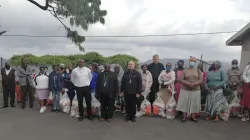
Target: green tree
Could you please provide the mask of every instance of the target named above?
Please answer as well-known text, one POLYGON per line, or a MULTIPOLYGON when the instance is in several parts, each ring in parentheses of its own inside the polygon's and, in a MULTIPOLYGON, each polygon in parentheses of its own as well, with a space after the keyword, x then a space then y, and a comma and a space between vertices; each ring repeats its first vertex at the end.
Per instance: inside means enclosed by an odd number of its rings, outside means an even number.
POLYGON ((85 37, 80 35, 79 35, 78 31, 72 29, 66 25, 63 21, 67 21, 68 20, 71 26, 74 27, 79 27, 87 31, 90 24, 98 23, 99 22, 105 25, 105 21, 104 17, 108 14, 106 10, 100 10, 101 0, 44 0, 45 4, 44 6, 40 4, 34 0, 26 0, 28 1, 41 9, 45 11, 49 11, 64 27, 65 28, 67 33, 67 37, 78 46, 80 51, 85 51, 82 45, 81 47, 81 44, 85 41, 85 37))
POLYGON ((83 55, 72 55, 66 56, 60 55, 56 56, 52 55, 36 56, 30 54, 20 55, 15 55, 11 57, 9 61, 13 66, 17 66, 21 64, 21 59, 23 56, 27 58, 29 64, 32 65, 38 65, 36 66, 45 65, 50 65, 63 63, 66 65, 70 63, 71 63, 74 65, 76 65, 78 61, 78 60, 83 59, 85 60, 87 65, 89 64, 96 63, 103 64, 107 63, 114 64, 119 64, 121 65, 123 69, 127 69, 127 65, 130 60, 131 62, 131 60, 135 62, 138 69, 138 59, 134 57, 133 56, 120 54, 108 57, 105 57, 96 52, 90 52, 83 55))

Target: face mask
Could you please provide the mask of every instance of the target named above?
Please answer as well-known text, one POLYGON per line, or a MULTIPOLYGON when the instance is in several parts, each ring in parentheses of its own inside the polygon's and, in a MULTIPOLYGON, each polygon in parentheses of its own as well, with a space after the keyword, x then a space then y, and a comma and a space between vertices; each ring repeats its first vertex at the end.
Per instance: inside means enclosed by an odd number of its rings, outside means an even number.
POLYGON ((166 70, 169 71, 171 70, 171 67, 170 66, 166 66, 166 70))
POLYGON ((195 67, 196 63, 194 62, 190 62, 189 65, 191 68, 195 67))
POLYGON ((232 65, 232 68, 237 68, 237 65, 232 65))

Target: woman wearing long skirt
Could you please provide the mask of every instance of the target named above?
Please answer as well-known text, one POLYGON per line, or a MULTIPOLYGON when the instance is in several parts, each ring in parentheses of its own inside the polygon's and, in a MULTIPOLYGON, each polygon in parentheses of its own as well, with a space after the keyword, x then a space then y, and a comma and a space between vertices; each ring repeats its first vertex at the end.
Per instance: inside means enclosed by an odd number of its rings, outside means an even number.
POLYGON ((49 77, 45 72, 45 67, 41 66, 40 68, 40 72, 34 79, 36 91, 36 93, 38 97, 40 104, 41 108, 40 109, 40 113, 43 113, 46 109, 46 103, 49 93, 49 77))
POLYGON ((243 73, 244 86, 243 87, 243 97, 241 101, 241 106, 245 107, 244 108, 244 112, 243 116, 242 121, 249 121, 250 105, 250 65, 246 66, 246 67, 243 73))
POLYGON ((216 117, 214 119, 214 123, 215 122, 219 121, 219 115, 224 112, 225 112, 228 107, 227 99, 226 98, 223 94, 223 92, 222 87, 226 85, 226 73, 222 70, 220 70, 221 66, 221 62, 217 60, 217 61, 214 62, 211 67, 211 71, 207 73, 206 87, 209 92, 206 99, 206 104, 205 108, 207 115, 208 116, 204 119, 206 120, 210 120, 212 117, 216 117))
POLYGON ((160 94, 159 94, 165 105, 167 104, 169 100, 172 95, 175 88, 174 86, 175 78, 175 73, 172 69, 171 71, 172 66, 171 63, 167 63, 166 66, 166 70, 163 70, 160 74, 158 78, 159 84, 160 84, 159 91, 160 94))
POLYGON ((202 76, 202 72, 196 67, 196 58, 192 57, 190 57, 189 62, 189 67, 185 69, 184 70, 182 73, 181 80, 182 86, 179 97, 176 110, 183 112, 183 117, 181 121, 181 122, 185 123, 187 118, 187 116, 191 115, 191 121, 198 122, 196 118, 195 119, 195 114, 200 112, 201 106, 201 99, 200 84, 201 84, 203 80, 202 76))

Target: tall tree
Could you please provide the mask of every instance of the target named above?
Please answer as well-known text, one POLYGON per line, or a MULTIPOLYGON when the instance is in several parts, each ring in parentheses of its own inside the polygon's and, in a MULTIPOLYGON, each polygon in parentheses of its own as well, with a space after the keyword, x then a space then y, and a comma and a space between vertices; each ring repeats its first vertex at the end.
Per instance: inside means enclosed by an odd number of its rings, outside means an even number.
POLYGON ((80 35, 79 34, 76 30, 72 30, 69 26, 65 24, 65 20, 69 21, 71 26, 74 27, 79 27, 87 31, 88 29, 89 24, 92 24, 100 22, 100 23, 105 24, 105 20, 104 18, 107 14, 107 10, 101 10, 100 8, 101 4, 101 0, 44 0, 45 4, 43 5, 40 4, 34 0, 26 0, 28 1, 36 6, 42 10, 50 12, 63 26, 66 29, 67 33, 67 37, 73 41, 79 48, 80 51, 84 51, 84 48, 80 45, 85 41, 85 37, 80 35))

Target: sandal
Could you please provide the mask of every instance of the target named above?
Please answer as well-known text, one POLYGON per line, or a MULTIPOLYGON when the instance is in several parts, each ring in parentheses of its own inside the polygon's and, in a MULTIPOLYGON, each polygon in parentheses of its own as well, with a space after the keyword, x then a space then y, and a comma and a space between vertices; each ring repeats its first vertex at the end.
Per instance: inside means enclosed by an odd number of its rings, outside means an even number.
POLYGON ((182 123, 186 123, 186 119, 182 119, 181 121, 182 123))
POLYGON ((198 120, 195 118, 191 118, 191 121, 198 123, 198 120))

